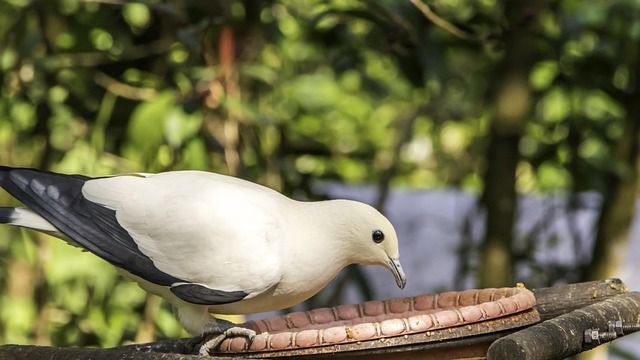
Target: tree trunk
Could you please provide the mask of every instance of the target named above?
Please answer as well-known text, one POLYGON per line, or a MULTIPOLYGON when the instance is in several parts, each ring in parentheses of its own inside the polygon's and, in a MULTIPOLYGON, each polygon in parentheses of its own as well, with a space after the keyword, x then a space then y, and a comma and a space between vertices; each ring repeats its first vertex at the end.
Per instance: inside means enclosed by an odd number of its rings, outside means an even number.
POLYGON ((516 180, 516 170, 520 157, 518 147, 522 132, 531 115, 532 103, 532 93, 528 83, 529 72, 535 61, 535 48, 531 45, 534 39, 531 27, 536 25, 535 15, 544 1, 530 2, 513 1, 508 3, 505 13, 511 27, 505 32, 504 57, 496 66, 495 83, 492 99, 493 109, 486 161, 487 166, 484 178, 484 190, 482 202, 486 212, 486 231, 484 243, 482 247, 480 273, 480 287, 499 287, 513 283, 513 262, 511 256, 513 237, 513 226, 517 207, 516 180))
MULTIPOLYGON (((598 229, 590 263, 583 275, 584 280, 599 279, 620 275, 621 264, 626 262, 630 239, 629 235, 634 215, 635 206, 640 192, 640 119, 635 118, 640 112, 640 88, 636 85, 634 91, 628 95, 613 94, 618 95, 618 100, 625 105, 626 117, 623 132, 615 145, 614 158, 617 164, 624 166, 622 173, 610 174, 608 181, 608 191, 604 195, 604 199, 598 223, 598 229)), ((608 346, 602 346, 595 350, 578 356, 580 360, 606 359, 608 355, 608 346)), ((635 77, 640 74, 640 59, 636 58, 634 66, 635 77)))
POLYGON ((521 134, 508 134, 502 135, 492 132, 491 138, 487 155, 488 167, 485 176, 485 187, 483 197, 483 201, 486 211, 486 230, 485 241, 483 245, 480 272, 480 288, 503 286, 512 282, 513 264, 511 256, 512 232, 515 214, 516 201, 515 180, 515 171, 519 156, 517 146, 521 134))
MULTIPOLYGON (((627 252, 629 244, 629 233, 634 214, 634 210, 638 195, 639 179, 639 156, 640 120, 632 119, 627 119, 623 133, 616 144, 615 155, 616 160, 625 166, 625 172, 621 175, 611 175, 610 184, 610 193, 605 197, 598 223, 598 230, 593 251, 592 261, 584 276, 584 280, 595 280, 619 275, 620 266, 626 261, 627 252)), ((639 110, 635 109, 631 114, 637 114, 639 110)))

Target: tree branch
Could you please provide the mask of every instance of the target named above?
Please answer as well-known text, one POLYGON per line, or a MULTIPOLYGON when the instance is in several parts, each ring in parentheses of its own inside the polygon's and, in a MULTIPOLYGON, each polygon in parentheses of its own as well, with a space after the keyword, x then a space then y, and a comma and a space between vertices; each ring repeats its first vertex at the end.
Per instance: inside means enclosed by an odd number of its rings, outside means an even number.
POLYGON ((443 19, 433 12, 429 6, 420 0, 410 0, 412 4, 413 4, 422 12, 425 17, 435 25, 457 37, 461 39, 469 41, 478 42, 479 40, 477 37, 464 31, 453 24, 443 19))

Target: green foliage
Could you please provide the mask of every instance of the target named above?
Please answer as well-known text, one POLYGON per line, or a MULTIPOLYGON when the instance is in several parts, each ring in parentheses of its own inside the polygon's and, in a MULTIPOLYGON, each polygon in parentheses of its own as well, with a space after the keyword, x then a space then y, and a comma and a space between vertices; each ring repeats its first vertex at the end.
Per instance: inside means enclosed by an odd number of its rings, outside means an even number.
MULTIPOLYGON (((310 179, 335 179, 346 182, 373 183, 390 175, 394 186, 431 188, 453 186, 480 193, 492 104, 488 102, 498 61, 503 55, 503 36, 523 18, 509 18, 506 3, 489 0, 432 1, 433 10, 477 39, 467 42, 432 24, 409 2, 314 0, 296 2, 198 1, 180 3, 163 1, 127 3, 67 0, 53 2, 12 0, 0 4, 0 163, 99 176, 112 173, 182 169, 205 169, 242 176, 301 197, 323 196, 311 192, 310 179), (230 61, 225 43, 236 51, 230 61)), ((612 155, 612 145, 621 135, 638 74, 639 5, 633 1, 588 2, 569 0, 555 2, 532 17, 538 38, 532 44, 540 55, 529 74, 529 85, 534 93, 534 111, 521 136, 517 184, 520 192, 547 193, 592 190, 604 192, 607 177, 629 171, 612 155)), ((153 307, 142 291, 121 279, 107 264, 64 243, 2 227, 0 231, 0 284, 0 342, 111 346, 141 339, 143 324, 152 324, 158 337, 184 335, 166 307, 159 307, 150 319, 144 312, 153 307), (22 282, 26 289, 9 285, 22 282)), ((1 204, 14 204, 5 193, 0 195, 1 204)))

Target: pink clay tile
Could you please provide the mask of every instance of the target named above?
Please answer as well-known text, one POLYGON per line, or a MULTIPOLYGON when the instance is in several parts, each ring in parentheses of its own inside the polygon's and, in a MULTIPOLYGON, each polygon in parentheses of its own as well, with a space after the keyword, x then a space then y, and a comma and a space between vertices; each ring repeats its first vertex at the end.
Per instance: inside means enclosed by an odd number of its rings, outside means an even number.
MULTIPOLYGON (((514 288, 484 289, 421 295, 413 297, 395 298, 383 301, 368 301, 361 304, 343 305, 333 308, 322 308, 304 312, 298 312, 244 323, 241 326, 255 330, 257 334, 249 350, 253 352, 276 351, 289 349, 317 347, 400 336, 471 324, 507 316, 531 309, 535 304, 535 298, 531 292, 523 287, 514 288)), ((246 352, 247 341, 243 338, 233 338, 224 340, 220 347, 220 352, 246 352)))

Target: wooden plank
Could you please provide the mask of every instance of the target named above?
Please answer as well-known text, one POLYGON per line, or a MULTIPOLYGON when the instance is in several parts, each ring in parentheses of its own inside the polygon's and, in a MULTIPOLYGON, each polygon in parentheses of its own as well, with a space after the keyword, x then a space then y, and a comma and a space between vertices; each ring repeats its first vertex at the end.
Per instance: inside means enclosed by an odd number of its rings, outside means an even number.
POLYGON ((621 320, 625 324, 637 324, 640 320, 640 292, 632 292, 625 294, 619 295, 543 322, 496 340, 489 348, 487 358, 491 360, 500 360, 515 359, 530 360, 557 359, 569 357, 590 349, 611 339, 589 343, 585 342, 585 337, 584 333, 586 329, 599 329, 603 331, 607 331, 609 322, 621 320))
POLYGON ((101 360, 240 360, 245 358, 236 356, 232 357, 204 357, 192 355, 165 353, 152 353, 138 352, 127 346, 115 348, 107 349, 77 348, 61 348, 45 346, 23 345, 4 345, 0 347, 0 360, 30 360, 37 359, 60 360, 78 360, 82 359, 101 360))
MULTIPOLYGON (((323 351, 316 349, 300 349, 287 353, 273 354, 279 358, 287 356, 320 359, 324 357, 339 358, 344 360, 393 358, 398 359, 483 359, 488 350, 493 359, 526 359, 553 358, 553 355, 580 352, 596 345, 583 346, 584 326, 607 328, 607 321, 617 320, 634 321, 639 320, 640 300, 637 293, 622 295, 628 291, 624 283, 618 279, 600 281, 558 286, 533 290, 537 300, 536 309, 542 319, 549 320, 529 328, 518 331, 520 327, 533 323, 530 316, 534 311, 477 324, 411 335, 346 344, 323 351), (570 348, 565 351, 551 352, 551 357, 540 357, 556 348, 570 348), (504 321, 511 322, 511 326, 502 326, 504 321), (567 334, 572 335, 566 340, 567 334)), ((190 339, 175 339, 145 344, 124 346, 112 349, 64 349, 47 347, 6 345, 0 347, 0 360, 47 358, 65 360, 84 358, 105 359, 185 360, 200 358, 186 353, 190 339)), ((235 354, 225 356, 207 357, 208 360, 222 359, 226 360, 245 359, 258 354, 235 354)))
POLYGON ((612 279, 602 280, 534 289, 532 291, 536 298, 537 303, 536 308, 540 314, 541 320, 547 320, 612 297, 628 292, 628 287, 619 279, 616 278, 612 279))

